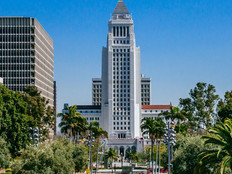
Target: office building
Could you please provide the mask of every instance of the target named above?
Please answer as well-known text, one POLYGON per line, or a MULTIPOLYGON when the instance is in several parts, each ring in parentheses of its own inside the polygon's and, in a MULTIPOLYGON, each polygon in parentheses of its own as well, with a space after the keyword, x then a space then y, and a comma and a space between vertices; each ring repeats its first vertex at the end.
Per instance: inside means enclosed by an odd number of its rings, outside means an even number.
MULTIPOLYGON (((151 80, 150 78, 146 78, 142 77, 141 80, 141 104, 144 105, 150 105, 151 101, 151 80)), ((101 93, 102 83, 101 78, 93 78, 92 81, 92 105, 101 105, 101 93)))
MULTIPOLYGON (((139 151, 141 151, 143 143, 139 141, 142 135, 140 128, 141 120, 144 118, 150 117, 154 119, 163 112, 170 110, 170 105, 151 105, 151 78, 146 78, 141 74, 140 65, 141 67, 140 58, 140 49, 136 44, 134 29, 134 24, 132 17, 123 1, 119 1, 112 15, 112 17, 109 21, 106 47, 103 47, 102 54, 102 74, 101 78, 92 78, 92 105, 77 105, 77 111, 89 121, 87 122, 95 121, 99 122, 103 129, 107 131, 109 137, 107 143, 108 148, 112 147, 120 154, 125 156, 126 152, 132 149, 139 151)), ((149 144, 149 137, 145 136, 144 144, 149 144)), ((63 112, 66 112, 65 106, 63 112)))
POLYGON ((0 77, 3 77, 3 82, 5 86, 9 89, 22 92, 24 88, 30 85, 32 86, 36 86, 41 93, 41 96, 49 100, 49 105, 53 107, 54 93, 54 89, 53 71, 54 67, 53 62, 53 41, 41 25, 36 18, 24 17, 0 17, 0 77))

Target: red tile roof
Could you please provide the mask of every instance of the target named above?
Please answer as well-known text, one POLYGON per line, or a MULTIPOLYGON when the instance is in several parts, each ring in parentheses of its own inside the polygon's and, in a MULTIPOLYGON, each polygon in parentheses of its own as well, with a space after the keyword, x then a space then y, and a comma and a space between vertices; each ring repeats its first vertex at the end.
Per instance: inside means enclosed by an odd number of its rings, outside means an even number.
POLYGON ((142 105, 142 109, 170 109, 171 106, 169 105, 142 105))

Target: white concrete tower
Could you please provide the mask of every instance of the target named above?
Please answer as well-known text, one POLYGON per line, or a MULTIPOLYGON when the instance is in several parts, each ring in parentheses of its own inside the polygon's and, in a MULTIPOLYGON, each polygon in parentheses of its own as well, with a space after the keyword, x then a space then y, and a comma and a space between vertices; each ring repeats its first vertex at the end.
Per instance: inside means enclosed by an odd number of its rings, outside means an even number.
POLYGON ((101 103, 102 111, 102 118, 101 122, 104 129, 108 131, 109 135, 109 138, 118 138, 122 139, 127 138, 138 138, 140 135, 140 126, 141 104, 141 86, 140 53, 140 48, 136 46, 133 20, 128 10, 123 1, 120 0, 117 5, 112 15, 112 19, 109 20, 108 29, 107 47, 104 47, 102 53, 102 99, 101 103))

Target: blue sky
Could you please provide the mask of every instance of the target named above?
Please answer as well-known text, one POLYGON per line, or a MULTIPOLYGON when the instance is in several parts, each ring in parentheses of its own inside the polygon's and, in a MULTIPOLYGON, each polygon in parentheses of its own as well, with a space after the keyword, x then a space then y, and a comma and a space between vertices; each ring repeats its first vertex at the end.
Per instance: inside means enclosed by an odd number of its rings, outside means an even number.
MULTIPOLYGON (((152 77, 152 104, 168 104, 171 102, 177 105, 180 97, 188 97, 189 90, 194 87, 197 82, 205 82, 210 83, 216 86, 217 92, 222 98, 226 90, 232 90, 232 19, 232 0, 227 0, 123 0, 132 14, 135 25, 135 30, 137 45, 141 47, 141 66, 142 72, 147 77, 152 77)), ((118 0, 6 0, 0 0, 0 16, 13 16, 36 17, 54 41, 54 58, 55 66, 54 73, 58 86, 58 112, 60 112, 64 102, 71 104, 91 104, 91 78, 101 76, 101 48, 106 45, 107 28, 108 22, 118 0)))

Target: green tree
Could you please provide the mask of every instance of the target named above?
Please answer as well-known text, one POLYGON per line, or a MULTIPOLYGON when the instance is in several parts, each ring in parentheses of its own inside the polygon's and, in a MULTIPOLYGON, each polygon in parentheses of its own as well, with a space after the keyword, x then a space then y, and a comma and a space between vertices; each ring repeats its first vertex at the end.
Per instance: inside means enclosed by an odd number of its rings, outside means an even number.
POLYGON ((11 157, 10 152, 8 146, 9 146, 5 140, 1 137, 0 138, 0 168, 3 169, 10 167, 10 161, 11 157))
POLYGON ((204 83, 199 82, 194 89, 191 89, 189 95, 190 93, 190 98, 188 98, 184 99, 180 98, 180 104, 181 110, 183 110, 188 117, 187 117, 190 121, 194 122, 197 127, 200 127, 202 123, 205 127, 208 127, 215 123, 214 122, 216 118, 216 114, 214 110, 216 103, 219 98, 219 96, 215 94, 216 90, 214 86, 210 84, 204 83))
MULTIPOLYGON (((174 148, 174 153, 172 162, 173 166, 173 174, 189 174, 194 173, 194 169, 195 167, 198 163, 198 157, 197 159, 199 152, 200 152, 207 149, 212 149, 212 146, 204 146, 204 140, 198 135, 192 136, 194 135, 188 135, 178 134, 176 138, 176 145, 174 148)), ((204 169, 204 174, 216 174, 217 172, 217 168, 215 164, 208 164, 204 169)), ((165 168, 167 168, 167 151, 162 158, 162 163, 165 168)))
POLYGON ((6 88, 4 85, 0 85, 0 136, 2 136, 10 145, 9 149, 13 156, 15 156, 19 150, 25 147, 26 147, 26 145, 30 143, 30 139, 29 137, 30 131, 29 133, 30 129, 29 127, 33 125, 34 121, 33 117, 32 116, 27 114, 27 104, 24 100, 24 98, 22 94, 18 92, 15 92, 6 88))
POLYGON ((86 128, 87 126, 88 133, 93 133, 93 134, 95 138, 98 136, 99 122, 95 121, 90 122, 89 124, 87 124, 86 128))
POLYGON ((126 157, 128 160, 129 158, 130 164, 132 160, 134 160, 138 161, 138 157, 136 151, 134 150, 130 150, 132 151, 127 151, 126 153, 126 157))
POLYGON ((103 138, 108 138, 108 132, 102 129, 102 127, 99 127, 99 122, 96 122, 94 121, 90 123, 88 127, 90 132, 92 132, 94 137, 95 137, 97 147, 96 160, 96 168, 95 173, 97 173, 98 165, 98 155, 99 151, 100 139, 103 138))
POLYGON ((62 117, 60 124, 59 122, 59 126, 61 129, 61 133, 63 133, 69 137, 71 142, 72 136, 74 139, 74 143, 77 139, 79 134, 86 131, 86 127, 87 123, 86 119, 80 115, 81 114, 77 112, 77 107, 75 104, 74 106, 68 107, 67 107, 65 112, 64 113, 60 113, 59 112, 58 117, 62 117))
MULTIPOLYGON (((141 122, 141 127, 142 135, 146 135, 145 134, 149 135, 149 136, 151 140, 152 158, 152 171, 154 171, 154 148, 153 150, 155 140, 158 141, 156 140, 160 138, 165 134, 165 130, 164 132, 165 125, 162 119, 162 118, 159 117, 154 120, 153 118, 143 118, 141 122)), ((158 149, 158 143, 156 143, 156 149, 158 149)))
POLYGON ((52 174, 63 173, 72 174, 74 171, 75 164, 73 159, 74 145, 67 140, 65 139, 60 139, 62 140, 57 140, 50 143, 44 143, 38 146, 39 147, 34 147, 28 146, 27 148, 20 151, 21 154, 19 158, 16 160, 14 166, 13 164, 13 169, 14 169, 13 173, 18 174, 28 174, 35 173, 48 174, 46 173, 52 174))
POLYGON ((187 117, 186 118, 187 114, 186 116, 178 107, 175 107, 171 105, 170 111, 166 111, 159 114, 160 116, 164 116, 166 120, 170 120, 169 119, 173 121, 177 121, 177 123, 175 127, 175 131, 178 133, 186 133, 188 128, 189 128, 186 122, 184 122, 187 117))
POLYGON ((219 100, 217 108, 219 120, 223 122, 224 122, 225 119, 228 118, 232 119, 232 91, 227 91, 224 96, 224 100, 220 99, 220 102, 219 100))
POLYGON ((110 148, 105 154, 106 158, 110 160, 111 164, 111 168, 112 167, 113 161, 118 159, 118 156, 116 150, 115 150, 112 148, 110 148))
POLYGON ((78 170, 76 171, 81 172, 85 170, 87 166, 88 162, 88 149, 85 145, 80 143, 81 144, 76 144, 74 148, 73 154, 73 158, 75 165, 75 170, 78 170))
POLYGON ((224 123, 220 122, 217 123, 215 127, 209 129, 209 135, 203 136, 203 138, 205 141, 205 145, 214 145, 214 148, 210 149, 206 149, 202 151, 199 155, 199 162, 196 168, 198 172, 204 171, 205 167, 206 166, 210 164, 216 165, 219 163, 220 174, 225 174, 228 169, 232 170, 232 124, 232 120, 228 119, 226 119, 224 123))
POLYGON ((175 149, 172 163, 173 165, 173 174, 188 174, 193 173, 195 167, 197 163, 197 156, 200 150, 201 151, 203 148, 203 143, 204 143, 200 136, 194 136, 196 137, 190 136, 186 136, 181 135, 177 136, 177 144, 175 149))
POLYGON ((0 85, 0 134, 7 142, 10 146, 9 148, 11 153, 13 157, 18 155, 18 151, 23 148, 27 145, 31 143, 30 136, 30 128, 34 128, 37 127, 42 129, 42 134, 44 139, 48 139, 48 133, 50 128, 54 127, 54 120, 53 109, 47 105, 47 101, 43 98, 40 97, 40 94, 35 87, 29 87, 26 89, 30 89, 35 92, 32 94, 38 94, 35 96, 30 96, 31 93, 27 93, 27 90, 25 93, 15 92, 6 88, 4 85, 0 85))
POLYGON ((41 129, 40 130, 40 132, 43 136, 44 141, 45 140, 48 138, 53 138, 48 136, 51 130, 54 130, 55 126, 55 108, 50 106, 49 104, 49 100, 47 100, 43 97, 41 97, 41 93, 42 92, 38 91, 37 87, 33 86, 29 86, 24 89, 24 101, 26 101, 27 105, 27 115, 31 115, 32 116, 34 120, 34 124, 32 127, 41 129))
POLYGON ((165 117, 167 119, 171 119, 173 121, 177 119, 178 121, 182 121, 187 118, 185 116, 178 107, 175 107, 171 105, 170 110, 171 111, 165 111, 161 113, 160 114, 160 115, 165 117))

